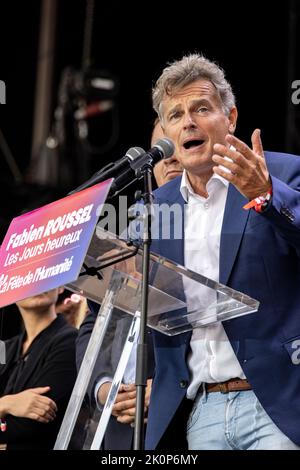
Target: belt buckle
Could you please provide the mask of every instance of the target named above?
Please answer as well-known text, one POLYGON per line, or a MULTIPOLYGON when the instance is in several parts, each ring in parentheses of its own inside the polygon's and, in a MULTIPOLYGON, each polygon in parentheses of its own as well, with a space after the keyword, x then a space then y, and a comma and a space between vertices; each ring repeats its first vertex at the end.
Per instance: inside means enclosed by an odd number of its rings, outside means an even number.
POLYGON ((226 382, 222 382, 224 383, 219 383, 220 392, 223 394, 225 394, 229 393, 228 383, 226 382))

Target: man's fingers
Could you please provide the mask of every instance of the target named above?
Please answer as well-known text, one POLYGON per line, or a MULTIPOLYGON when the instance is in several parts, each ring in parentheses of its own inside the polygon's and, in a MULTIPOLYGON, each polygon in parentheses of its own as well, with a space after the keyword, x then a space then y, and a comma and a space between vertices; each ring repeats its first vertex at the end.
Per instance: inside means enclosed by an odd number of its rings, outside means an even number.
POLYGON ((118 412, 130 409, 131 408, 135 407, 136 399, 135 401, 135 398, 129 400, 121 401, 117 403, 113 406, 113 411, 118 412))
POLYGON ((243 168, 236 163, 226 158, 224 158, 218 155, 213 155, 212 159, 214 163, 218 164, 220 167, 220 165, 224 168, 222 169, 227 168, 233 174, 238 175, 242 172, 244 171, 243 168))
POLYGON ((260 129, 255 129, 251 137, 252 147, 254 152, 262 157, 264 156, 264 152, 261 139, 261 133, 260 129))
POLYGON ((226 162, 235 164, 239 167, 245 169, 243 168, 247 168, 248 163, 246 158, 239 152, 235 150, 231 149, 230 149, 224 145, 220 144, 215 144, 214 146, 214 150, 216 153, 213 157, 213 161, 217 162, 215 158, 216 157, 221 157, 222 159, 221 164, 226 165, 226 162))
POLYGON ((135 414, 136 410, 135 405, 134 407, 126 409, 126 410, 120 412, 120 416, 121 415, 135 416, 135 414))
POLYGON ((117 419, 118 422, 124 424, 130 424, 134 425, 135 417, 135 416, 124 415, 122 416, 118 416, 117 419))
POLYGON ((136 385, 134 384, 121 384, 119 388, 119 392, 131 392, 136 390, 136 385))
POLYGON ((126 392, 118 393, 117 398, 116 396, 115 404, 123 402, 130 400, 135 400, 136 398, 136 392, 135 390, 131 392, 126 392))
MULTIPOLYGON (((135 421, 135 412, 136 412, 135 408, 131 408, 133 409, 127 410, 127 412, 122 413, 119 415, 117 415, 117 421, 124 424, 126 423, 127 424, 134 423, 135 421)), ((147 422, 147 418, 144 418, 144 422, 146 423, 147 422)), ((144 412, 146 413, 147 409, 145 408, 144 412)))
POLYGON ((231 145, 235 147, 235 149, 239 152, 247 159, 251 161, 255 161, 255 156, 253 153, 252 149, 249 148, 248 145, 243 142, 234 136, 230 134, 229 133, 226 137, 226 141, 231 145))
POLYGON ((213 171, 216 175, 217 174, 225 179, 231 183, 234 184, 236 183, 238 177, 231 172, 229 172, 219 166, 215 166, 213 167, 213 171))
MULTIPOLYGON (((135 416, 136 412, 136 410, 135 405, 134 407, 126 409, 126 410, 119 411, 118 415, 120 416, 124 416, 126 415, 131 416, 135 416)), ((144 409, 144 414, 148 413, 147 412, 147 406, 145 406, 144 409)))
POLYGON ((246 144, 233 135, 229 134, 226 137, 227 143, 235 147, 235 149, 241 153, 244 157, 250 160, 255 160, 255 154, 263 158, 264 156, 264 152, 262 143, 261 138, 261 133, 259 129, 255 129, 251 137, 252 149, 246 144))

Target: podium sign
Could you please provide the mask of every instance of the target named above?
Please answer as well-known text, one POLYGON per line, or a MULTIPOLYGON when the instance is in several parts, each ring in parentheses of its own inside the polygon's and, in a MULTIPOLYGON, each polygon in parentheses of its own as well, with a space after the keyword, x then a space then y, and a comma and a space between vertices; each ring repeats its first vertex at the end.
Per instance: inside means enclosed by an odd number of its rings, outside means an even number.
POLYGON ((97 221, 111 185, 111 179, 69 196, 13 219, 0 249, 0 308, 27 297, 33 296, 46 291, 68 283, 77 279, 97 221))

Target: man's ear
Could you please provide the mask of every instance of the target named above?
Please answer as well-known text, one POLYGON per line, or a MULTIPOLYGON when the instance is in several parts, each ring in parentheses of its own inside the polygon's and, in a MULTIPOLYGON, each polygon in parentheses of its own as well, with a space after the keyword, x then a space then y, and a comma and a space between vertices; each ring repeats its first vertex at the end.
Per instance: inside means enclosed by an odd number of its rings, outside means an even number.
POLYGON ((235 106, 230 110, 229 119, 229 133, 234 134, 236 127, 237 120, 238 114, 237 108, 235 106))
POLYGON ((235 130, 235 126, 236 127, 233 123, 230 123, 229 128, 229 132, 230 134, 234 134, 235 130))

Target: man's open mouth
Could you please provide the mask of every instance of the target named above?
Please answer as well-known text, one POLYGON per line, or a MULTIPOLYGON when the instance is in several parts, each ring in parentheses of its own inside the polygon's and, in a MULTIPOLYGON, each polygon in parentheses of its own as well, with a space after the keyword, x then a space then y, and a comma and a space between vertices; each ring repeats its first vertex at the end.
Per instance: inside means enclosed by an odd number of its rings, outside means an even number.
POLYGON ((183 145, 183 147, 187 150, 197 147, 203 144, 205 141, 201 139, 192 139, 188 141, 186 141, 183 145))

